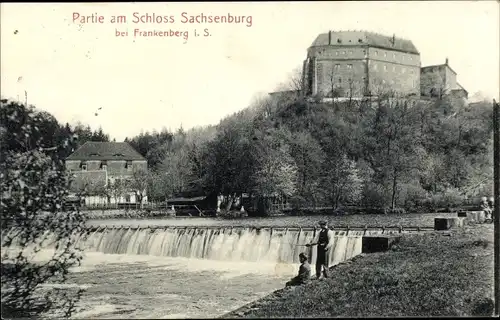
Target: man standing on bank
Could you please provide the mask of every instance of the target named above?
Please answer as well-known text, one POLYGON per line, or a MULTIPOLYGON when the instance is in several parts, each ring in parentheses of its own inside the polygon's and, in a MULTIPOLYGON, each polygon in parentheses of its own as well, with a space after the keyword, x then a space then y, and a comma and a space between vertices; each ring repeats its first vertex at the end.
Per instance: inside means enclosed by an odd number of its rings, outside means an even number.
POLYGON ((316 265, 316 279, 320 279, 322 271, 325 278, 328 278, 329 254, 331 248, 333 244, 333 231, 328 228, 326 221, 320 221, 319 224, 321 228, 320 232, 316 236, 312 243, 305 245, 308 247, 315 245, 317 245, 317 253, 315 267, 316 265))

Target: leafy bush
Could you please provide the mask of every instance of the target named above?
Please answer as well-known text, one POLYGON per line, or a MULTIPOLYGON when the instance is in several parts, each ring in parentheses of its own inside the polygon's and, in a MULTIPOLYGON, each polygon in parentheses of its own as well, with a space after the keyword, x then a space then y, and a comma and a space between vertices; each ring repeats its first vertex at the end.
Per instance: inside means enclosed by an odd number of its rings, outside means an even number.
POLYGON ((79 211, 65 211, 64 206, 68 191, 69 180, 65 172, 62 154, 66 154, 65 148, 71 148, 71 141, 63 141, 63 145, 49 146, 42 138, 39 114, 16 103, 2 100, 0 113, 2 156, 0 167, 1 216, 2 242, 2 274, 1 278, 2 292, 2 317, 34 317, 46 312, 68 316, 74 311, 74 306, 83 290, 72 292, 57 290, 43 291, 42 285, 47 282, 64 283, 71 267, 80 263, 82 257, 80 251, 75 245, 85 226, 84 216, 79 211), (50 253, 49 259, 42 262, 35 262, 32 257, 41 251, 50 253), (34 137, 39 137, 31 144, 25 142, 34 137))

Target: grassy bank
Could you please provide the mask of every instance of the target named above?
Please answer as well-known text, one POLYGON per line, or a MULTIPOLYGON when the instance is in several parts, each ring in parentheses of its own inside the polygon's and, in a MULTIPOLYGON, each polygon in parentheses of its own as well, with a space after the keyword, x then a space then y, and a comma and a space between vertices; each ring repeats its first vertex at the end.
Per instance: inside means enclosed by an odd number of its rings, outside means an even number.
POLYGON ((494 252, 492 223, 467 227, 453 232, 405 235, 399 244, 387 252, 359 256, 350 261, 332 268, 332 278, 327 280, 317 280, 300 287, 280 289, 271 295, 229 313, 223 318, 340 317, 456 316, 473 316, 490 315, 493 310, 493 270, 494 252))

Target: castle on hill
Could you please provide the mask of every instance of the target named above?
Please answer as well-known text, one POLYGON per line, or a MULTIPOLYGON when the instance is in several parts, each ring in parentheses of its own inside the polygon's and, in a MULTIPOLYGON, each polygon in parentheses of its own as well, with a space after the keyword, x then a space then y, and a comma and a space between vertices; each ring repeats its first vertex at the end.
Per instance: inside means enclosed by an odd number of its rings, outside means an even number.
POLYGON ((450 95, 466 99, 468 95, 467 91, 457 82, 457 74, 450 66, 446 57, 445 64, 422 67, 420 53, 411 40, 364 31, 330 31, 326 33, 319 34, 308 49, 306 58, 303 63, 302 82, 303 92, 306 96, 341 97, 359 97, 376 95, 390 90, 406 97, 439 97, 450 95))

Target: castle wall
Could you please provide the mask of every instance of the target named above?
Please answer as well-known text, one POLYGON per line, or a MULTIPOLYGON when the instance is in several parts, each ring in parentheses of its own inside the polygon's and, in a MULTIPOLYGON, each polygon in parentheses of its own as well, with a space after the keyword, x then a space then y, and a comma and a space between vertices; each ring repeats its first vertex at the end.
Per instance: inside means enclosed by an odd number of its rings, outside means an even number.
POLYGON ((365 87, 366 73, 366 63, 361 60, 345 60, 318 60, 317 63, 318 91, 325 96, 331 96, 332 91, 341 96, 361 96, 365 87))
POLYGON ((456 74, 448 67, 445 68, 446 89, 446 93, 448 93, 452 90, 457 88, 456 74))

